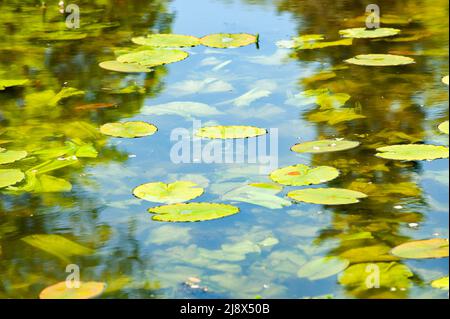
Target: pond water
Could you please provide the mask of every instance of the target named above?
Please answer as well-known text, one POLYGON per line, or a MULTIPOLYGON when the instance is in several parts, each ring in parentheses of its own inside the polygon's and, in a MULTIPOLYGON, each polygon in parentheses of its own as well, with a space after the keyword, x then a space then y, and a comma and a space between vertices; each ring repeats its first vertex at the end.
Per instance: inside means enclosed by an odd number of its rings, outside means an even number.
MULTIPOLYGON (((76 31, 67 30, 56 1, 48 1, 45 9, 39 1, 0 1, 0 79, 29 79, 26 85, 0 91, 0 146, 8 150, 26 150, 29 156, 16 162, 3 164, 1 168, 27 170, 46 161, 58 165, 58 150, 69 141, 84 145, 91 143, 98 153, 96 157, 80 157, 73 164, 46 172, 57 179, 46 180, 56 188, 0 189, 0 298, 37 298, 44 288, 66 280, 68 263, 79 266, 81 280, 107 283, 103 298, 448 298, 448 292, 431 287, 431 281, 448 275, 448 259, 401 259, 389 254, 390 249, 409 241, 434 238, 448 238, 448 158, 431 161, 394 161, 375 157, 376 148, 388 145, 418 143, 448 146, 448 137, 436 128, 448 118, 448 86, 441 81, 448 73, 448 1, 377 1, 382 13, 382 25, 403 30, 396 38, 354 39, 351 45, 302 50, 289 49, 277 42, 301 35, 324 34, 326 41, 338 41, 340 29, 364 26, 367 1, 345 0, 206 0, 72 1, 80 7, 81 28, 76 31), (335 206, 295 203, 276 210, 259 205, 226 199, 228 191, 250 183, 271 183, 268 174, 273 169, 297 164, 336 167, 341 173, 338 178, 314 187, 348 188, 369 194, 358 204, 335 206), (157 67, 149 74, 124 74, 101 69, 98 63, 115 59, 115 52, 138 47, 130 38, 151 33, 187 34, 199 37, 219 32, 259 34, 259 44, 221 50, 202 46, 185 49, 191 55, 184 61, 157 67), (211 125, 251 125, 271 130, 268 139, 259 138, 258 150, 272 159, 260 157, 254 162, 207 163, 193 151, 192 163, 178 163, 173 157, 173 132, 211 125), (195 182, 206 190, 196 201, 237 205, 240 213, 221 219, 192 223, 155 222, 147 209, 160 205, 135 198, 131 190, 147 182, 173 182, 183 180, 195 182), (160 129, 154 135, 137 139, 112 138, 97 131, 102 124, 120 121, 147 121, 160 129), (361 142, 360 147, 340 152, 313 154, 292 152, 290 148, 298 142, 340 138, 361 142), (318 280, 297 273, 308 261, 335 256, 343 257, 352 264, 347 270, 333 273, 318 280), (414 65, 379 67, 351 65, 343 60, 367 53, 390 53, 414 58, 414 65), (331 96, 345 96, 345 114, 322 109, 312 99, 326 88, 331 96), (381 288, 368 289, 364 272, 350 267, 371 263, 381 267, 381 288), (164 111, 171 102, 205 103, 216 110, 214 115, 207 112, 191 113, 185 103, 175 112, 164 111), (53 104, 48 101, 65 86, 85 92, 53 104), (72 242, 58 243, 56 236, 41 244, 24 239, 43 234, 60 236, 72 242), (91 106, 98 103, 111 103, 114 107, 91 106)), ((300 187, 285 187, 279 197, 300 187)))

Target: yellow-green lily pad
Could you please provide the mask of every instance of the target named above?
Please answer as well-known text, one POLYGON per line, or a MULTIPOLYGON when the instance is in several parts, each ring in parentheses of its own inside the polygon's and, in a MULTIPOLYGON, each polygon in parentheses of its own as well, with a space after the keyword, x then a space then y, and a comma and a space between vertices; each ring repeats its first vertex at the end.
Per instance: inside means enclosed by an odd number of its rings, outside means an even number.
POLYGON ((378 153, 375 156, 386 159, 398 160, 409 161, 432 160, 445 158, 449 158, 449 148, 442 146, 429 145, 415 144, 409 144, 405 145, 395 145, 383 147, 377 149, 378 153))
POLYGON ((438 126, 438 129, 442 132, 446 134, 449 134, 449 121, 446 121, 442 123, 438 126))
POLYGON ((352 29, 348 29, 340 30, 339 33, 341 35, 345 38, 377 38, 394 36, 400 33, 402 31, 401 30, 393 28, 379 28, 375 29, 357 28, 350 28, 352 29))
POLYGON ((2 188, 14 185, 22 181, 25 177, 25 175, 21 170, 17 169, 0 169, 0 188, 2 188))
POLYGON ((100 67, 106 70, 124 73, 148 73, 154 71, 148 67, 135 63, 124 63, 117 61, 104 61, 106 62, 101 62, 99 65, 100 67))
POLYGON ((145 37, 138 37, 132 38, 132 42, 139 45, 155 47, 175 48, 176 47, 192 47, 196 46, 200 44, 200 39, 196 37, 187 35, 171 34, 152 34, 145 37))
POLYGON ((344 61, 351 64, 365 66, 392 66, 407 65, 415 63, 414 59, 404 56, 388 54, 367 54, 363 55, 358 55, 350 59, 344 61))
POLYGON ((283 185, 292 186, 299 186, 312 185, 324 183, 332 180, 336 178, 340 175, 339 171, 335 168, 327 166, 323 166, 312 168, 302 164, 300 164, 279 169, 275 171, 270 174, 270 178, 275 182, 283 185))
POLYGON ((15 162, 27 157, 28 153, 25 151, 19 151, 5 150, 7 151, 0 152, 0 164, 7 164, 15 162))
POLYGON ((46 288, 40 293, 39 298, 42 299, 52 299, 50 300, 67 299, 71 300, 80 299, 90 299, 95 298, 101 295, 104 291, 106 287, 106 284, 101 282, 78 282, 79 287, 68 287, 69 284, 74 286, 75 282, 70 281, 68 282, 64 281, 46 288))
POLYGON ((398 257, 402 258, 411 259, 425 259, 440 258, 444 258, 449 256, 449 243, 448 239, 438 238, 431 239, 407 242, 400 245, 391 250, 391 254, 398 257))
POLYGON ((117 61, 124 63, 133 63, 149 67, 158 66, 181 61, 187 58, 190 55, 186 52, 181 50, 169 49, 161 49, 155 48, 155 49, 139 51, 122 55, 117 58, 117 61))
POLYGON ((445 290, 449 290, 449 276, 445 277, 432 281, 431 285, 433 288, 445 290))
POLYGON ((236 34, 229 34, 225 33, 223 34, 214 34, 208 35, 200 39, 202 45, 215 48, 230 48, 241 47, 249 45, 258 42, 258 37, 254 35, 242 33, 236 34))
POLYGON ((335 275, 345 270, 350 264, 348 260, 338 257, 325 257, 316 259, 311 261, 307 263, 301 267, 297 274, 301 278, 306 278, 312 281, 317 280, 324 279, 335 275))
POLYGON ((156 126, 145 122, 136 121, 134 122, 126 122, 108 123, 100 127, 100 132, 106 135, 121 138, 136 138, 148 136, 155 134, 158 130, 156 126))
POLYGON ((262 128, 255 127, 249 126, 212 126, 206 127, 200 129, 196 132, 196 136, 205 138, 216 139, 235 139, 255 137, 267 134, 267 130, 262 128))
POLYGON ((138 198, 146 200, 152 202, 160 203, 169 204, 181 203, 198 197, 202 195, 205 190, 196 184, 192 182, 186 181, 178 181, 170 184, 166 184, 161 182, 157 182, 144 184, 139 186, 133 190, 133 194, 138 198))
POLYGON ((211 203, 188 203, 186 204, 175 204, 150 208, 149 212, 155 215, 151 218, 156 221, 171 222, 198 222, 219 219, 239 213, 239 208, 230 205, 211 203))
POLYGON ((447 85, 449 85, 449 80, 450 78, 448 74, 446 77, 445 75, 442 79, 442 82, 447 85))
POLYGON ((314 154, 323 153, 334 152, 348 150, 358 147, 360 144, 360 142, 343 140, 323 140, 307 142, 299 144, 294 145, 291 150, 297 153, 316 153, 314 154))
POLYGON ((366 194, 359 192, 346 189, 332 188, 320 188, 316 189, 307 189, 297 190, 290 192, 287 196, 297 201, 315 204, 328 205, 341 205, 359 203, 361 199, 369 197, 366 194))
POLYGON ((11 87, 22 86, 26 85, 26 84, 30 81, 26 79, 14 80, 1 80, 0 78, 0 91, 4 90, 11 87))

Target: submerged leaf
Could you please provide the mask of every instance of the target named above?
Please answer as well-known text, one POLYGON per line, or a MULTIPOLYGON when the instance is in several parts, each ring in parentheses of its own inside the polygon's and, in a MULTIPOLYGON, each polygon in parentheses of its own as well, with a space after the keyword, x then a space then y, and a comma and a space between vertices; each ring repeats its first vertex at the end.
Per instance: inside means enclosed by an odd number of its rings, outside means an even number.
POLYGON ((359 203, 360 199, 367 198, 367 195, 363 193, 346 189, 330 188, 321 188, 317 189, 305 189, 289 192, 287 196, 297 201, 315 204, 328 205, 343 205, 348 204, 359 203))
POLYGON ((184 202, 198 197, 202 195, 205 190, 196 184, 191 182, 185 181, 178 181, 170 184, 166 184, 161 182, 150 183, 144 184, 139 186, 133 190, 133 194, 138 198, 146 200, 152 202, 168 204, 172 204, 184 202))
POLYGON ((0 188, 3 188, 9 186, 14 185, 22 181, 25 177, 25 175, 21 170, 17 169, 0 169, 0 188))
POLYGON ((180 61, 185 59, 190 55, 186 52, 181 50, 167 49, 154 49, 134 52, 122 55, 117 58, 117 61, 124 63, 135 63, 140 65, 149 67, 163 65, 180 61))
POLYGON ((195 222, 219 219, 236 214, 240 211, 237 207, 230 205, 211 203, 190 203, 186 204, 176 204, 151 208, 149 209, 149 213, 156 214, 151 218, 156 221, 177 222, 195 222))
POLYGON ((69 282, 65 281, 46 288, 40 293, 39 298, 42 299, 53 299, 51 300, 64 299, 74 300, 77 299, 90 299, 95 298, 101 295, 104 291, 106 287, 106 283, 96 282, 77 282, 78 287, 69 288, 68 285, 69 284, 75 285, 75 282, 69 282))
POLYGON ((85 95, 85 92, 77 89, 76 88, 66 87, 68 88, 64 88, 58 93, 49 101, 48 105, 52 106, 56 106, 59 102, 70 97, 77 96, 85 95))
POLYGON ((346 38, 376 38, 393 36, 398 34, 402 31, 401 30, 392 28, 378 28, 374 29, 358 28, 353 28, 349 29, 339 30, 339 34, 346 38))
POLYGON ((174 34, 152 34, 145 37, 138 37, 132 38, 132 42, 139 45, 155 47, 164 47, 168 48, 173 47, 171 48, 178 47, 192 47, 196 46, 200 44, 200 39, 193 36, 174 34))
POLYGON ((395 256, 402 258, 413 259, 443 258, 448 257, 449 255, 449 243, 448 239, 435 238, 433 239, 423 240, 406 242, 392 249, 391 253, 395 256))
POLYGON ((0 164, 7 164, 15 162, 25 158, 29 154, 25 151, 13 151, 7 150, 5 151, 0 151, 0 164))
POLYGON ((323 257, 311 261, 302 266, 298 272, 298 277, 303 278, 307 278, 310 280, 318 280, 327 278, 337 274, 343 271, 348 267, 350 263, 349 261, 339 257, 323 257))
POLYGON ((125 73, 146 73, 153 72, 153 69, 150 68, 137 63, 124 63, 117 61, 104 61, 99 64, 100 67, 106 70, 125 73))
POLYGON ((449 148, 442 146, 429 145, 415 144, 410 144, 406 145, 395 145, 383 147, 377 149, 378 153, 375 156, 386 159, 398 160, 409 161, 432 160, 444 158, 449 158, 449 148))
POLYGON ((318 184, 324 183, 332 180, 338 177, 340 173, 337 169, 327 166, 323 166, 312 168, 302 164, 300 164, 279 169, 271 173, 270 177, 273 181, 283 185, 292 186, 302 186, 318 184))
POLYGON ((386 54, 368 54, 364 55, 359 55, 344 61, 351 64, 366 66, 393 66, 406 65, 415 63, 414 59, 408 57, 396 55, 386 54))
POLYGON ((318 123, 325 122, 329 124, 329 125, 333 125, 338 124, 344 122, 353 121, 353 120, 366 118, 366 116, 356 113, 355 109, 349 108, 344 108, 342 109, 334 109, 323 111, 316 112, 309 115, 308 118, 309 121, 318 123))
POLYGON ((196 136, 201 137, 213 139, 235 139, 255 137, 267 134, 267 130, 261 128, 249 126, 212 126, 208 127, 201 128, 197 133, 196 131, 196 136))
POLYGON ((315 141, 298 144, 294 145, 291 150, 297 153, 323 153, 341 151, 352 149, 357 147, 361 144, 355 141, 339 140, 318 140, 320 141, 315 141))
POLYGON ((244 202, 264 207, 271 209, 280 209, 287 206, 293 204, 289 201, 277 196, 276 195, 282 191, 282 187, 277 185, 256 183, 243 186, 235 189, 223 195, 222 199, 229 201, 237 201, 244 202))
POLYGON ((449 290, 449 276, 445 277, 435 280, 431 283, 431 285, 433 288, 445 290, 449 290))
POLYGON ((204 37, 200 39, 201 44, 209 47, 220 48, 232 48, 246 46, 257 42, 259 37, 249 34, 241 33, 239 34, 212 34, 204 37))
POLYGON ((12 87, 21 86, 28 84, 29 80, 25 79, 17 80, 1 80, 0 78, 0 91, 5 90, 8 88, 12 87))
POLYGON ((100 132, 106 135, 121 138, 136 138, 148 136, 155 134, 158 131, 157 127, 151 124, 144 122, 134 121, 136 122, 125 122, 109 123, 105 124, 100 127, 100 132))

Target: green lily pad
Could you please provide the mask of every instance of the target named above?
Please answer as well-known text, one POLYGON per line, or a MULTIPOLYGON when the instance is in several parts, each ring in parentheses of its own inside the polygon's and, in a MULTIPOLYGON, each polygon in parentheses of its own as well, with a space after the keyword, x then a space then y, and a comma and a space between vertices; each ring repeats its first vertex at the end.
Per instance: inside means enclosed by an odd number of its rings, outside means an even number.
POLYGON ((17 184, 17 183, 22 181, 25 177, 25 175, 21 170, 17 169, 0 169, 0 188, 2 188, 13 185, 17 184))
POLYGON ((166 184, 161 182, 150 183, 144 184, 139 186, 133 190, 133 194, 138 198, 146 200, 152 202, 160 203, 169 204, 181 203, 198 197, 202 195, 205 190, 196 184, 192 182, 186 181, 178 181, 170 184, 166 184))
POLYGON ((339 257, 323 257, 311 261, 302 266, 298 272, 298 277, 303 278, 307 278, 310 280, 318 280, 327 278, 337 274, 343 271, 350 265, 349 261, 339 257))
POLYGON ((449 243, 448 239, 435 238, 433 239, 414 241, 407 242, 400 245, 391 250, 391 254, 400 258, 415 259, 443 258, 450 256, 449 255, 449 243))
POLYGON ((25 151, 11 151, 7 150, 7 151, 0 152, 0 164, 7 164, 15 162, 27 157, 28 153, 25 151))
POLYGON ((100 132, 106 135, 121 138, 136 138, 148 136, 155 134, 158 130, 157 127, 151 124, 144 122, 134 121, 136 122, 126 122, 108 123, 100 127, 100 132))
POLYGON ((338 170, 332 167, 327 166, 323 166, 312 168, 302 164, 300 164, 279 169, 271 173, 270 177, 273 181, 283 185, 292 186, 302 186, 319 184, 327 182, 337 178, 340 174, 338 170))
POLYGON ((153 34, 146 37, 138 37, 132 38, 132 42, 139 45, 155 47, 164 47, 168 48, 183 47, 192 47, 196 46, 200 44, 200 39, 196 37, 192 36, 185 35, 171 34, 153 34))
POLYGON ((446 134, 449 134, 449 121, 446 121, 442 123, 438 126, 438 129, 442 132, 446 134))
POLYGON ((244 202, 264 207, 271 209, 280 209, 292 205, 291 201, 285 199, 277 196, 276 195, 282 191, 283 187, 276 185, 272 184, 260 183, 254 183, 234 189, 222 196, 222 199, 228 201, 235 201, 244 202))
POLYGON ((200 39, 202 45, 215 48, 230 48, 241 47, 249 45, 257 42, 259 37, 249 34, 241 33, 239 34, 212 34, 204 37, 200 39))
POLYGON ((450 78, 448 74, 447 76, 446 76, 442 78, 442 82, 447 85, 449 85, 449 80, 450 78))
POLYGON ((317 189, 305 189, 293 191, 288 193, 288 197, 300 202, 304 202, 308 203, 326 205, 343 205, 348 204, 359 203, 361 199, 369 197, 365 194, 360 192, 344 189, 332 188, 321 188, 317 189))
POLYGON ((346 38, 377 38, 394 36, 400 33, 402 31, 401 30, 393 28, 379 28, 375 29, 357 28, 353 28, 349 29, 339 30, 339 34, 346 38))
POLYGON ((435 280, 431 283, 431 285, 433 288, 445 290, 449 290, 449 276, 445 277, 435 280))
POLYGON ((145 66, 135 63, 122 63, 118 61, 104 61, 106 62, 101 62, 99 65, 100 67, 106 70, 124 73, 146 73, 153 72, 153 70, 145 66))
POLYGON ((359 55, 344 61, 351 64, 366 66, 393 66, 406 65, 415 63, 414 59, 407 57, 398 55, 384 54, 368 54, 364 55, 359 55))
POLYGON ((95 252, 91 249, 83 246, 64 237, 58 235, 48 234, 35 234, 37 235, 32 235, 22 238, 21 240, 30 245, 41 250, 46 252, 59 258, 65 262, 70 263, 72 257, 77 256, 84 256, 93 254, 95 252))
POLYGON ((124 63, 133 63, 149 67, 158 66, 181 61, 187 58, 189 55, 187 52, 180 50, 159 49, 155 48, 155 49, 140 51, 122 55, 117 58, 117 61, 124 63))
POLYGON ((429 145, 413 144, 406 145, 395 145, 383 147, 377 149, 378 153, 375 156, 386 159, 398 160, 409 161, 432 160, 444 158, 449 158, 449 148, 442 146, 429 145))
POLYGON ((230 205, 211 203, 189 203, 187 204, 176 204, 151 208, 150 207, 149 212, 155 214, 152 219, 156 221, 177 222, 194 222, 205 221, 223 218, 229 216, 239 213, 239 208, 230 205))
POLYGON ((316 153, 314 154, 342 151, 352 149, 357 147, 361 144, 357 141, 337 140, 320 140, 318 141, 313 141, 294 145, 291 150, 297 153, 316 153))
POLYGON ((10 87, 23 86, 27 84, 30 81, 26 79, 20 80, 1 80, 0 78, 0 91, 5 90, 10 87))
POLYGON ((200 129, 196 132, 196 136, 205 138, 216 139, 235 139, 255 137, 267 134, 267 130, 261 128, 249 126, 211 126, 209 127, 205 127, 200 129))
MULTIPOLYGON (((64 281, 46 288, 40 293, 39 298, 42 299, 49 299, 53 300, 64 299, 72 300, 79 299, 90 299, 95 298, 99 296, 105 291, 106 285, 105 283, 97 282, 78 282, 79 287, 73 287, 69 288, 66 281, 64 281)), ((70 282, 70 284, 75 284, 74 282, 70 282)))

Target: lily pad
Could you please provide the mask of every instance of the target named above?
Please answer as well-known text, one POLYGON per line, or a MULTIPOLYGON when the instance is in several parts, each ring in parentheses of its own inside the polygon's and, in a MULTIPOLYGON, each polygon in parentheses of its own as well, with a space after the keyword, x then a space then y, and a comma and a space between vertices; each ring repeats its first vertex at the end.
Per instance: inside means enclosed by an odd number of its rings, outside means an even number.
POLYGON ((186 181, 178 181, 170 184, 166 184, 161 182, 150 183, 144 184, 139 186, 133 190, 133 194, 138 198, 146 200, 152 202, 160 203, 169 204, 181 203, 198 197, 202 195, 205 190, 196 184, 192 182, 186 181))
POLYGON ((402 31, 401 30, 393 28, 379 28, 375 29, 357 28, 350 28, 352 29, 348 29, 340 30, 339 33, 341 35, 345 38, 377 38, 394 36, 400 33, 402 31))
POLYGON ((9 186, 14 185, 22 181, 25 177, 25 175, 21 170, 17 169, 0 169, 0 188, 3 188, 9 186))
POLYGON ((157 127, 149 123, 136 121, 137 122, 125 122, 109 123, 101 126, 100 131, 103 134, 110 136, 121 138, 136 138, 148 136, 152 135, 158 131, 157 127))
POLYGON ((383 147, 377 149, 378 153, 375 156, 386 159, 398 160, 409 161, 432 160, 444 158, 449 158, 449 148, 442 146, 429 145, 413 144, 409 144, 405 145, 395 145, 383 147))
MULTIPOLYGON (((442 78, 442 82, 447 85, 449 85, 449 80, 450 78, 448 74, 447 76, 446 76, 442 78)), ((1 87, 0 89, 1 91, 1 87)))
POLYGON ((340 173, 337 169, 327 166, 323 166, 312 168, 302 164, 300 164, 279 169, 271 173, 270 177, 273 181, 283 185, 292 186, 299 186, 312 185, 324 183, 332 180, 338 177, 340 173))
MULTIPOLYGON (((67 287, 68 286, 68 282, 61 282, 54 285, 46 288, 40 293, 39 298, 42 299, 50 299, 54 300, 61 299, 90 299, 95 298, 101 295, 104 291, 106 287, 106 283, 96 282, 78 282, 79 287, 75 287, 71 288, 67 287)), ((73 282, 69 282, 71 284, 75 284, 73 282)))
POLYGON ((159 49, 155 48, 155 49, 140 51, 122 55, 117 58, 117 61, 124 63, 131 63, 138 64, 144 66, 150 67, 168 64, 181 61, 187 58, 189 55, 187 52, 180 50, 159 49))
POLYGON ((0 78, 0 91, 4 90, 11 87, 22 86, 26 85, 26 84, 30 81, 26 79, 20 80, 1 80, 0 78))
POLYGON ((423 240, 406 242, 392 249, 391 254, 400 258, 415 259, 443 258, 450 256, 449 255, 449 243, 448 239, 435 238, 433 239, 423 240))
POLYGON ((196 46, 200 44, 200 39, 196 37, 192 36, 175 34, 153 34, 146 37, 138 37, 132 38, 132 42, 139 45, 155 47, 164 47, 168 48, 183 47, 192 47, 196 46))
POLYGON ((276 195, 281 192, 283 188, 280 186, 272 184, 260 183, 255 183, 247 185, 234 189, 222 196, 222 200, 244 202, 264 207, 271 209, 280 209, 292 205, 291 201, 285 199, 277 196, 276 195))
POLYGON ((351 64, 365 66, 393 66, 406 65, 415 63, 414 59, 405 56, 386 54, 368 54, 364 55, 359 55, 344 61, 351 64))
POLYGON ((200 39, 202 45, 215 48, 230 48, 241 47, 249 45, 257 42, 259 37, 249 34, 241 33, 239 34, 212 34, 204 37, 200 39))
POLYGON ((239 208, 230 205, 211 203, 189 203, 187 204, 176 204, 152 208, 148 209, 150 213, 155 214, 152 219, 156 221, 177 222, 195 222, 213 220, 222 218, 236 214, 239 212, 239 208))
POLYGON ((444 121, 446 122, 441 123, 438 128, 440 131, 446 134, 449 134, 449 121, 444 121))
POLYGON ((356 141, 338 140, 320 140, 318 141, 313 141, 294 145, 291 150, 297 153, 316 153, 314 154, 342 151, 352 149, 358 147, 361 143, 356 141))
POLYGON ((7 151, 0 152, 0 164, 7 164, 15 162, 27 157, 28 153, 25 151, 13 151, 5 150, 7 151))
POLYGON ((148 73, 154 71, 148 67, 135 63, 124 63, 117 61, 106 61, 100 63, 99 66, 104 69, 111 71, 119 72, 124 73, 148 73))
POLYGON ((310 280, 318 280, 327 278, 337 274, 343 271, 348 267, 350 263, 348 260, 338 257, 323 257, 311 261, 302 266, 298 272, 298 277, 303 278, 307 278, 310 280))
POLYGON ((200 129, 196 132, 196 136, 205 138, 216 139, 235 139, 255 137, 267 134, 267 130, 261 128, 249 126, 211 126, 209 127, 205 127, 200 129))
POLYGON ((435 280, 431 283, 431 285, 433 288, 445 290, 449 290, 449 276, 445 277, 435 280))
POLYGON ((315 204, 328 205, 341 205, 359 203, 361 199, 369 197, 366 194, 359 192, 346 189, 332 188, 321 188, 317 189, 305 189, 289 192, 287 196, 297 201, 315 204))

